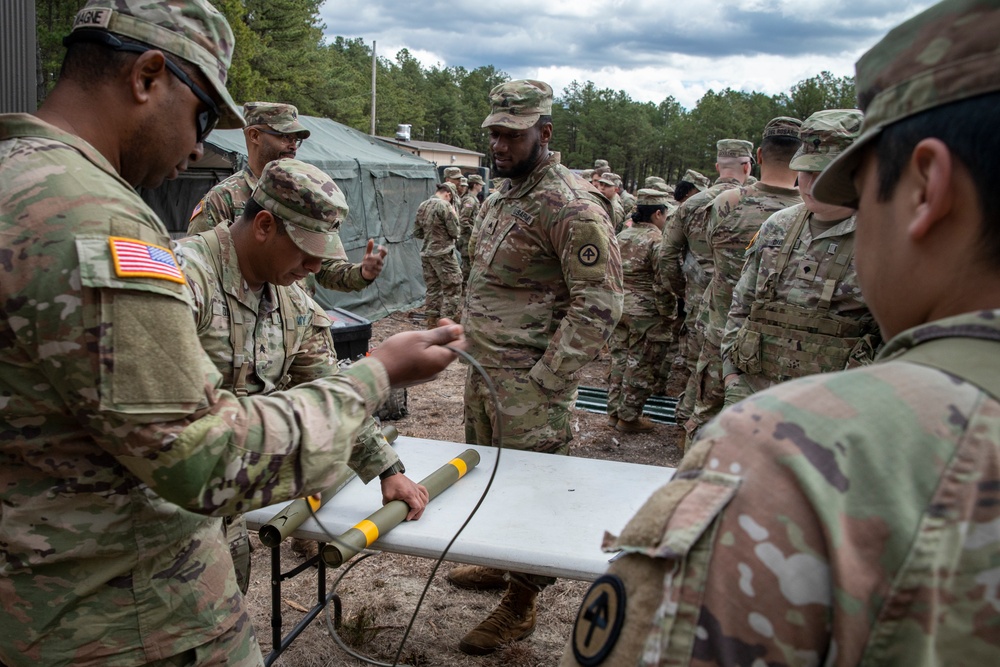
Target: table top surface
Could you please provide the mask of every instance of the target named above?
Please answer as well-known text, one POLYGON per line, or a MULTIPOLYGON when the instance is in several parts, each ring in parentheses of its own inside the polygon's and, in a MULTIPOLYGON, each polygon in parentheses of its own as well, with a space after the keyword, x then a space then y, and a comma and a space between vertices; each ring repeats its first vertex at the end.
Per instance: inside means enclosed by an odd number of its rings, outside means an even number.
MULTIPOLYGON (((574 579, 592 580, 605 572, 611 555, 600 551, 604 531, 617 534, 653 492, 672 478, 673 468, 493 448, 400 436, 394 444, 411 480, 421 480, 465 450, 474 449, 480 454, 480 464, 430 502, 419 521, 405 522, 379 537, 371 549, 437 559, 480 499, 495 466, 497 474, 484 501, 449 552, 446 560, 574 579)), ((356 478, 320 509, 316 515, 330 533, 338 536, 381 507, 381 491, 377 479, 366 485, 356 478)), ((288 503, 281 503, 247 513, 248 525, 255 530, 266 523, 288 503)), ((314 519, 309 518, 294 532, 295 537, 330 541, 314 519)))

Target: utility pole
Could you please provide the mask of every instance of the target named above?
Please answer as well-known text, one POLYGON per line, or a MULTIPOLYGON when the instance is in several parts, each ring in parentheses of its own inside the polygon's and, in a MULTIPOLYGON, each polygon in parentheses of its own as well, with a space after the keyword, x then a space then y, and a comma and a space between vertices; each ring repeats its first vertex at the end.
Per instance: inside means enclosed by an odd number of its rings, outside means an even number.
POLYGON ((376 57, 376 46, 377 42, 373 39, 372 56, 371 89, 371 109, 370 132, 370 136, 375 136, 376 114, 376 57))

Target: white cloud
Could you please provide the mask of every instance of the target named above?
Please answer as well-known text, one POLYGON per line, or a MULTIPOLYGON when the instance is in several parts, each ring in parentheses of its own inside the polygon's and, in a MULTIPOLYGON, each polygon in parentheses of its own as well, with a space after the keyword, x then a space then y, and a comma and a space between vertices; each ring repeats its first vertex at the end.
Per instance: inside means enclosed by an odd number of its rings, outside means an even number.
POLYGON ((538 78, 549 82, 558 93, 574 80, 594 82, 598 87, 624 91, 636 100, 658 102, 671 95, 689 109, 709 89, 755 90, 769 95, 784 92, 797 82, 828 70, 836 76, 853 75, 853 62, 893 26, 933 3, 929 0, 718 0, 711 2, 685 3, 637 0, 509 0, 501 10, 459 7, 439 0, 415 0, 404 9, 389 0, 328 0, 320 10, 329 35, 377 40, 379 54, 391 59, 404 47, 425 66, 439 65, 472 68, 490 64, 516 78, 538 78))

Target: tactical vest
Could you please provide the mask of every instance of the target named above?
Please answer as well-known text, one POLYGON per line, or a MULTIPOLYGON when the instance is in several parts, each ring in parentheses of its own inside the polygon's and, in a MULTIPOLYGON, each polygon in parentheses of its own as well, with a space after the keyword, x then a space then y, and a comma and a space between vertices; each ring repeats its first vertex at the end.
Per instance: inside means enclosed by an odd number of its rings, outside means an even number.
POLYGON ((854 253, 854 234, 839 243, 834 251, 832 264, 824 283, 820 301, 815 307, 798 306, 777 301, 777 285, 809 216, 809 211, 805 207, 791 224, 780 250, 775 271, 768 276, 763 297, 752 304, 750 313, 737 334, 732 353, 732 360, 735 366, 746 374, 762 374, 781 381, 818 373, 835 371, 871 363, 875 355, 875 344, 868 325, 854 318, 837 315, 830 312, 835 289, 847 272, 854 253))
MULTIPOLYGON (((222 289, 226 302, 230 320, 229 326, 233 355, 233 382, 230 390, 238 397, 247 397, 246 379, 250 364, 245 354, 246 332, 246 322, 242 315, 240 302, 232 295, 222 289)), ((296 321, 289 296, 286 290, 276 288, 272 290, 277 296, 280 316, 284 330, 283 340, 285 353, 282 367, 281 378, 276 385, 276 390, 285 389, 290 383, 291 379, 288 373, 295 351, 295 333, 296 321)), ((206 240, 217 276, 223 276, 221 241, 213 230, 198 235, 206 240)))

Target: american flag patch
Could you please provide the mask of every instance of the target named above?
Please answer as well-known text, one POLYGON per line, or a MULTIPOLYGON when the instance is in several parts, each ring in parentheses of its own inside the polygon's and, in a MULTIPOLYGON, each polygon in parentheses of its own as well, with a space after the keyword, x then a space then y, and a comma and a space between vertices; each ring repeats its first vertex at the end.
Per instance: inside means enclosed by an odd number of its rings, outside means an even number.
POLYGON ((169 249, 134 239, 115 237, 110 237, 109 241, 116 274, 119 278, 136 277, 159 278, 183 284, 186 283, 185 277, 179 268, 175 257, 169 249))

